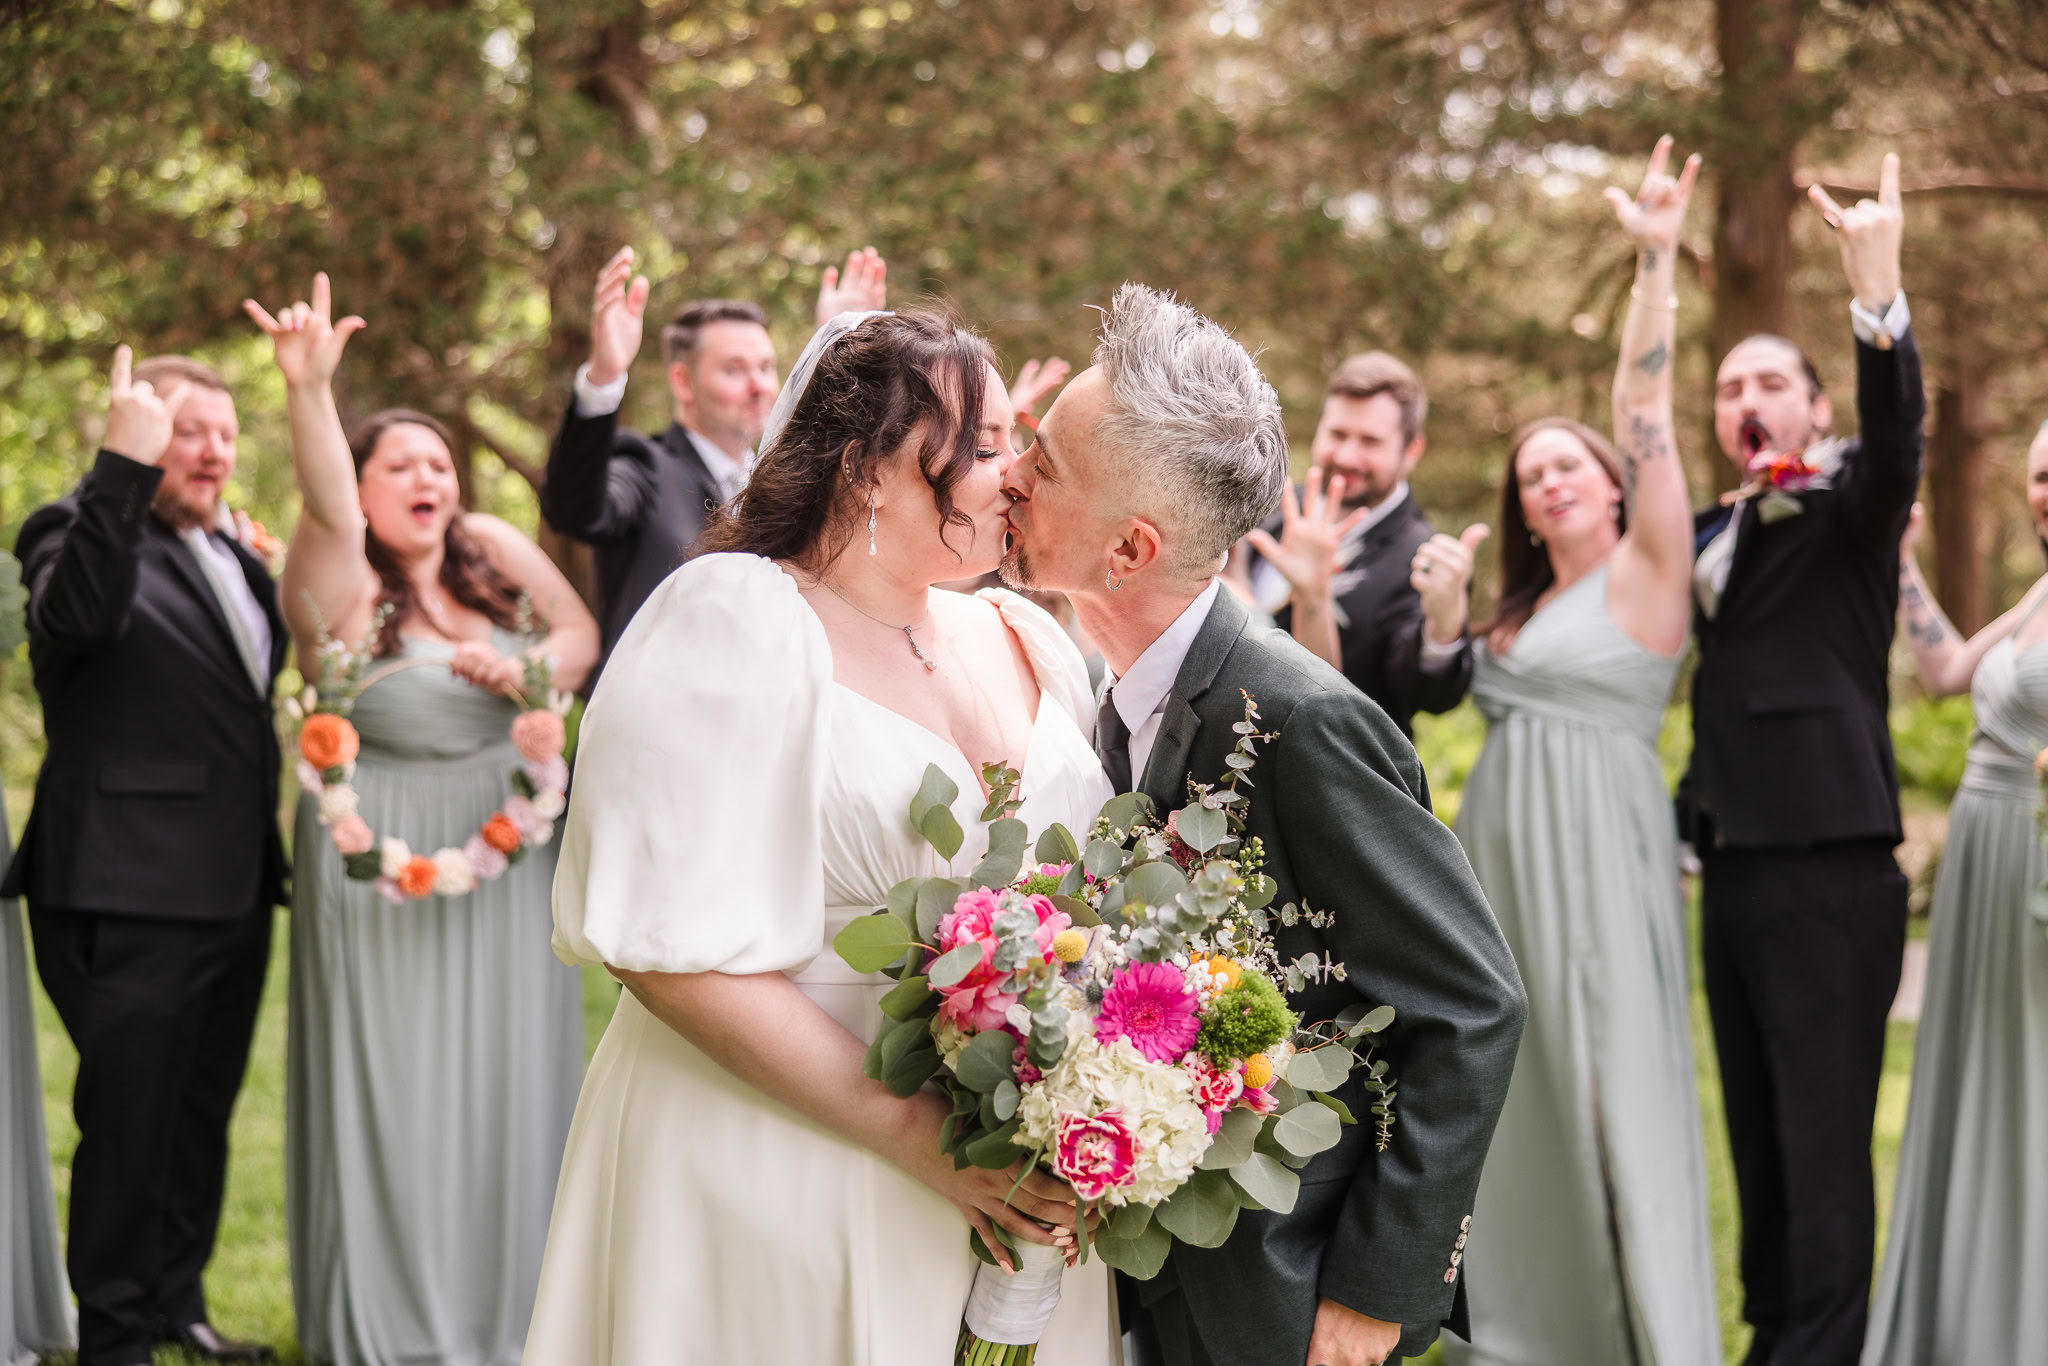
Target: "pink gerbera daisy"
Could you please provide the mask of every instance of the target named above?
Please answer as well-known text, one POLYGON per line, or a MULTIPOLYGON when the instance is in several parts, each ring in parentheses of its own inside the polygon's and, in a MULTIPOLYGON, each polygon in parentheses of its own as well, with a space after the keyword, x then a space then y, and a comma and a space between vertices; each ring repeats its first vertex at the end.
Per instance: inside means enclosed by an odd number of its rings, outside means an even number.
POLYGON ((1142 1055, 1154 1062, 1170 1063, 1179 1061, 1196 1040, 1200 1028, 1198 1000, 1179 969, 1164 963, 1133 963, 1118 974, 1104 994, 1095 1027, 1097 1039, 1106 1044, 1118 1038, 1127 1038, 1142 1055))

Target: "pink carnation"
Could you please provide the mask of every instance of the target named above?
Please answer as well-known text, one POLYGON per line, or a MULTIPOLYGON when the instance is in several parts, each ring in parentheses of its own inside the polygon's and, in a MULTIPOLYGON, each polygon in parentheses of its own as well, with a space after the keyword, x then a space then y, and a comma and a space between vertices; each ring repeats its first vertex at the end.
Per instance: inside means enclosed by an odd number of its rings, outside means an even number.
POLYGON ((374 880, 373 887, 386 901, 395 904, 401 904, 407 899, 394 878, 381 876, 374 880))
POLYGON ((538 791, 563 793, 568 786, 569 772, 567 762, 558 756, 546 760, 526 762, 521 766, 538 791))
POLYGON ((315 795, 319 794, 325 785, 322 773, 308 761, 302 758, 297 761, 295 768, 295 777, 301 792, 315 795))
POLYGON ((330 839, 337 851, 344 856, 352 856, 368 852, 376 843, 374 833, 360 816, 351 815, 328 826, 330 839))
POLYGON ((509 866, 507 857, 484 839, 480 833, 470 837, 461 848, 479 880, 488 881, 501 877, 509 866))
POLYGON ((542 708, 523 712, 511 723, 511 738, 523 757, 532 762, 541 763, 561 757, 567 736, 562 718, 551 710, 542 708))
POLYGON ((1180 969, 1166 963, 1132 963, 1117 975, 1105 993, 1095 1025, 1096 1038, 1105 1045, 1120 1037, 1128 1039, 1142 1055, 1152 1062, 1177 1063, 1194 1043, 1200 1030, 1198 1001, 1180 969))
POLYGON ((1272 1114, 1277 1108, 1277 1100, 1269 1089, 1246 1087, 1240 1098, 1243 1105, 1259 1114, 1272 1114))
POLYGON ((514 796, 507 799, 502 810, 526 844, 544 844, 551 838, 553 830, 552 822, 541 815, 530 801, 524 797, 514 796))
POLYGON ((1205 1110, 1209 1132, 1214 1135, 1220 1127, 1221 1116, 1246 1092, 1242 1064, 1220 1070, 1199 1053, 1190 1052, 1182 1063, 1193 1083, 1193 1099, 1205 1110))
POLYGON ((1140 1145, 1118 1111, 1110 1110, 1093 1118, 1068 1111, 1059 1117, 1053 1168, 1083 1200, 1094 1200, 1130 1182, 1140 1145))

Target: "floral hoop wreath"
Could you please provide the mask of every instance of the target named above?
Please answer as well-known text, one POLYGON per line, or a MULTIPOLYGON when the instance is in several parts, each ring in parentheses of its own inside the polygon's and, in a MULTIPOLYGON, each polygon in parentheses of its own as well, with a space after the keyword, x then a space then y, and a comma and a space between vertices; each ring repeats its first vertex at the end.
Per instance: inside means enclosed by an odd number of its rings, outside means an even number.
MULTIPOLYGON (((482 882, 496 880, 531 849, 549 843, 565 806, 568 768, 565 758, 565 714, 572 699, 552 687, 552 668, 529 625, 531 612, 522 600, 520 632, 535 640, 523 653, 523 688, 505 691, 522 709, 510 726, 510 737, 522 759, 508 774, 512 794, 460 848, 444 847, 429 854, 416 853, 403 839, 375 834, 360 815, 353 780, 361 738, 348 718, 360 693, 373 683, 408 668, 442 662, 429 659, 399 660, 366 673, 367 654, 350 649, 319 628, 320 681, 284 707, 299 725, 297 777, 303 791, 316 797, 319 817, 351 880, 368 881, 391 903, 467 895, 482 882)), ((388 603, 374 614, 366 640, 377 640, 389 613, 388 603)))

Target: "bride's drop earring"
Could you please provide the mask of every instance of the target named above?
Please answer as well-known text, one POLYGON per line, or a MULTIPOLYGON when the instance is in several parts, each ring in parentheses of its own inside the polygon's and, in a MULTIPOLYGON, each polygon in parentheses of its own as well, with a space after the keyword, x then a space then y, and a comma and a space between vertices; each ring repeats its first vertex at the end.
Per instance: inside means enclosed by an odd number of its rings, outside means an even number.
POLYGON ((877 525, 875 504, 871 493, 869 504, 870 513, 867 524, 869 539, 868 553, 871 557, 877 555, 876 530, 877 525))

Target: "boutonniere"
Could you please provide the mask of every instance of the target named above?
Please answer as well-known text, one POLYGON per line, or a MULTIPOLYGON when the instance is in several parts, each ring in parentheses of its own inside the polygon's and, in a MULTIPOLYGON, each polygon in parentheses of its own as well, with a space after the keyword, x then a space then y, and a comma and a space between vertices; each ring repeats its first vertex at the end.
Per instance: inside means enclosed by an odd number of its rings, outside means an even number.
POLYGON ((1739 488, 1722 496, 1722 504, 1729 507, 1754 498, 1759 499, 1758 516, 1766 526, 1805 511, 1795 494, 1831 487, 1832 475, 1839 460, 1839 441, 1830 440, 1800 452, 1761 450, 1746 465, 1747 478, 1739 488))
POLYGON ((263 562, 273 576, 281 572, 286 549, 285 543, 268 531, 263 524, 237 509, 232 514, 235 537, 244 548, 263 562))

